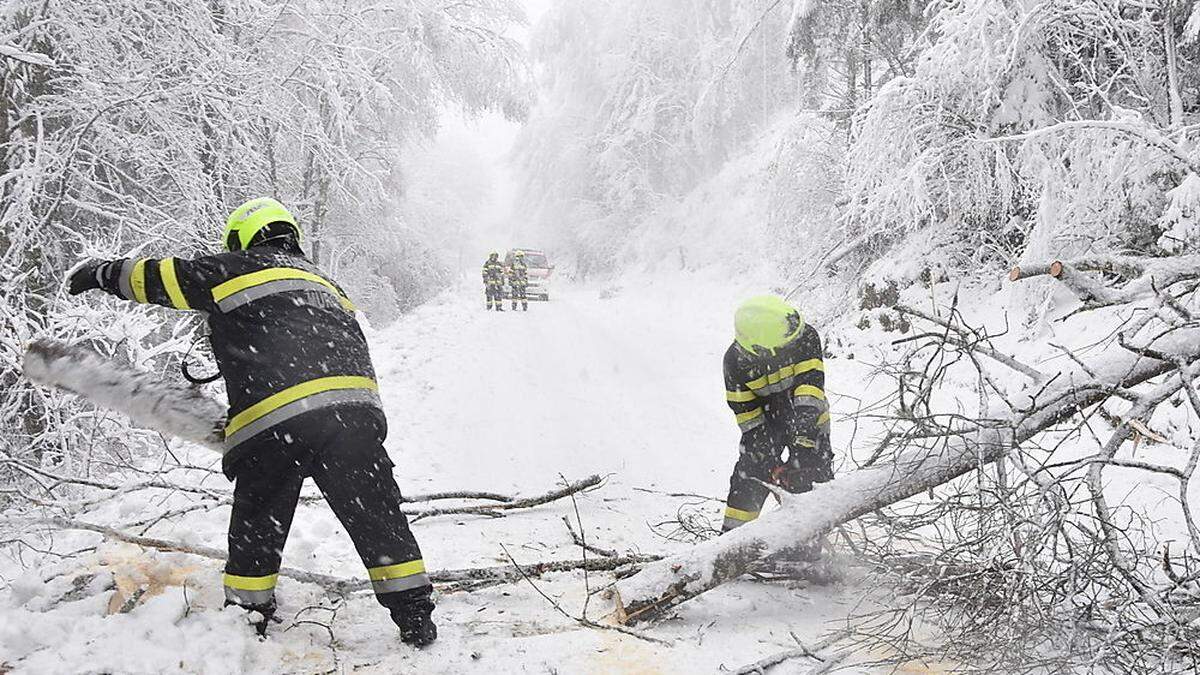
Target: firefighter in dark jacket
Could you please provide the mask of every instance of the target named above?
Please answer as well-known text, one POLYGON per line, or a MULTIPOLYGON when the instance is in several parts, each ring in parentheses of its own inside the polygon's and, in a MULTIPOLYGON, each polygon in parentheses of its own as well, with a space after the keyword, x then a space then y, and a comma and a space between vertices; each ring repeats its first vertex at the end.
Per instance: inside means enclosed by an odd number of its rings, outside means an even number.
POLYGON ((505 274, 503 265, 500 260, 498 252, 492 252, 483 265, 482 274, 485 290, 487 309, 492 310, 494 305, 495 311, 503 311, 503 290, 505 274))
MULTIPOLYGON (((829 425, 829 415, 824 388, 824 364, 820 337, 814 328, 806 324, 801 314, 777 296, 761 296, 748 299, 735 313, 735 340, 724 356, 725 395, 741 430, 740 455, 731 478, 723 526, 725 532, 757 518, 769 490, 757 481, 775 484, 794 494, 811 490, 814 483, 833 480, 829 425)), ((818 549, 801 552, 805 558, 820 554, 818 549)))
POLYGON ((227 252, 188 260, 176 258, 88 261, 69 278, 72 295, 97 288, 127 300, 206 313, 212 349, 228 392, 229 414, 225 430, 224 473, 236 482, 228 538, 229 554, 224 577, 226 602, 259 612, 255 625, 263 634, 276 608, 274 590, 286 539, 305 477, 312 476, 328 503, 349 534, 366 568, 378 601, 389 610, 404 642, 420 648, 436 639, 430 582, 416 541, 401 510, 402 495, 392 475, 393 466, 382 444, 387 432, 368 346, 354 314, 355 307, 344 291, 303 255, 296 218, 275 199, 262 198, 243 203, 228 217, 224 242, 227 252))
POLYGON ((516 311, 519 300, 523 311, 528 311, 528 302, 526 293, 528 285, 528 271, 523 251, 516 251, 510 264, 508 274, 508 280, 511 294, 512 310, 516 311))

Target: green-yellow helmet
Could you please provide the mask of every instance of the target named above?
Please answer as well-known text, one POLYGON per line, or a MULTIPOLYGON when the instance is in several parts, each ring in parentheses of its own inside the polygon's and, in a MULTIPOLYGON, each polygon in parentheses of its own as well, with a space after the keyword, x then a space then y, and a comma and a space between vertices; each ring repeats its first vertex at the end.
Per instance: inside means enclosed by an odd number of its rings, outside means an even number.
POLYGON ((298 242, 300 238, 300 231, 295 218, 281 202, 269 197, 260 197, 243 203, 230 214, 226 222, 223 240, 226 250, 237 251, 247 249, 255 235, 268 225, 275 222, 284 222, 291 225, 298 242))
POLYGON ((798 337, 803 331, 805 322, 799 311, 777 296, 764 295, 750 298, 742 303, 735 312, 735 337, 738 344, 748 352, 755 353, 765 350, 771 352, 787 344, 798 337))

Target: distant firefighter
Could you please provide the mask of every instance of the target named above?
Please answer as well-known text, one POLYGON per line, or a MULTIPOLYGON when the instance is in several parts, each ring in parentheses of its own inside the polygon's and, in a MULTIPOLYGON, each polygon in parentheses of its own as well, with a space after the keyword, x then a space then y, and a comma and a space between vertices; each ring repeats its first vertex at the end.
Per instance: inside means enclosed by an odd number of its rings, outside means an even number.
POLYGON ((509 267, 508 278, 512 302, 512 309, 516 311, 519 301, 524 312, 528 310, 527 290, 528 286, 528 270, 525 259, 524 251, 516 251, 509 267))
POLYGON ((503 311, 503 289, 505 276, 503 264, 501 263, 497 252, 492 252, 482 268, 482 276, 485 287, 486 304, 487 310, 503 311))

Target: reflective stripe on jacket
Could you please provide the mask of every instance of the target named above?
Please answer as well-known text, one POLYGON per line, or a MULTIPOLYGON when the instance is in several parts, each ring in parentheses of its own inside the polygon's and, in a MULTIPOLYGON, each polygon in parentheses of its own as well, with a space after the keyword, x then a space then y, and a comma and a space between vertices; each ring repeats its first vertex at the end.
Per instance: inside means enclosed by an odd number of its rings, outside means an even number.
POLYGON ((483 265, 482 274, 485 284, 489 286, 503 286, 505 274, 503 264, 498 261, 487 260, 483 265))
POLYGON ((809 324, 796 339, 771 354, 751 354, 734 342, 724 356, 724 373, 727 403, 735 415, 735 420, 744 434, 771 423, 772 419, 786 414, 796 433, 799 438, 814 442, 819 435, 828 435, 829 413, 824 389, 825 379, 823 355, 820 336, 809 324))
POLYGON ((112 260, 101 272, 104 290, 131 301, 206 313, 214 356, 226 384, 229 401, 229 416, 226 428, 226 471, 243 456, 246 442, 286 420, 312 410, 347 405, 380 407, 378 391, 367 343, 354 315, 355 307, 344 291, 316 266, 301 255, 275 247, 263 246, 189 260, 173 258, 112 260))

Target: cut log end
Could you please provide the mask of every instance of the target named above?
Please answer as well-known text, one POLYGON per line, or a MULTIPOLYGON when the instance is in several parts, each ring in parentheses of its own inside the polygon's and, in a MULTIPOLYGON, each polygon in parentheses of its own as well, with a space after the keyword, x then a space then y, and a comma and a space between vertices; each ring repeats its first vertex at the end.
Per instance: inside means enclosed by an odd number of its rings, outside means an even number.
POLYGON ((1049 276, 1056 278, 1060 278, 1064 270, 1064 264, 1060 261, 1054 261, 1049 268, 1049 276))
POLYGON ((1010 271, 1008 276, 1011 281, 1015 282, 1021 279, 1021 268, 1018 266, 1014 266, 1010 271))
POLYGON ((614 588, 609 591, 608 598, 613 602, 614 610, 608 617, 618 625, 627 625, 629 621, 629 617, 625 610, 619 591, 614 588))

